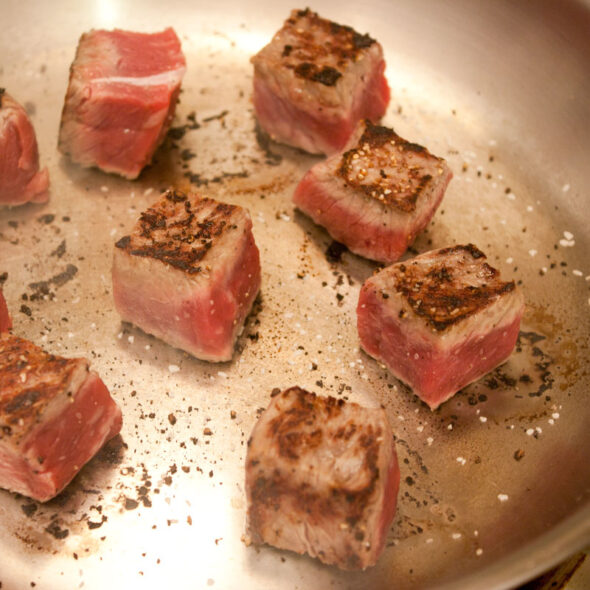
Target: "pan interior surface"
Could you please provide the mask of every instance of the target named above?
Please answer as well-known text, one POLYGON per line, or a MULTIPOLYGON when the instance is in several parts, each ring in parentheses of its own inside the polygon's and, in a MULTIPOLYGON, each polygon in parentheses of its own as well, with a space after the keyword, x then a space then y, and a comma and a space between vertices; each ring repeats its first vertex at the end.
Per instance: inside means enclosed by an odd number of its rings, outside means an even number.
POLYGON ((326 17, 371 35, 383 44, 392 99, 384 123, 447 161, 454 174, 440 209, 405 257, 448 245, 474 243, 487 254, 490 264, 521 286, 527 305, 516 350, 507 362, 432 412, 359 346, 355 313, 359 288, 379 266, 335 247, 328 234, 295 209, 290 198, 299 179, 319 159, 274 142, 257 127, 251 102, 252 70, 249 58, 270 40, 294 6, 281 2, 160 3, 134 0, 41 3, 4 0, 0 46, 0 85, 26 106, 36 130, 42 164, 50 169, 51 195, 48 204, 0 209, 0 281, 13 317, 14 332, 59 355, 87 357, 123 410, 124 428, 81 472, 60 496, 44 504, 0 490, 0 588, 9 588, 162 588, 337 588, 511 588, 590 544, 589 389, 590 281, 589 197, 590 109, 590 8, 586 2, 434 1, 318 2, 310 7, 326 17), (304 556, 245 544, 244 462, 249 435, 272 390, 293 385, 367 405, 384 405, 393 427, 402 474, 397 513, 379 564, 363 572, 345 573, 304 556), (230 363, 214 364, 199 361, 120 321, 112 301, 111 264, 115 242, 130 231, 140 213, 171 185, 249 208, 262 264, 262 288, 230 363), (61 110, 78 37, 92 28, 156 31, 173 25, 181 40, 188 63, 173 128, 150 166, 133 182, 72 164, 56 150, 61 110))

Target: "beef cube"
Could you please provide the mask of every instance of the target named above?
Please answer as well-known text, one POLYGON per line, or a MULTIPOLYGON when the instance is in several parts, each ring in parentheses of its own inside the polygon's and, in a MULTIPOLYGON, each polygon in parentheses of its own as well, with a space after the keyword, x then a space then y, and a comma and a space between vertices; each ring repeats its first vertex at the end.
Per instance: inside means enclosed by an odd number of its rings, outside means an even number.
POLYGON ((32 124, 24 108, 2 88, 0 88, 0 205, 19 205, 29 202, 40 203, 48 201, 49 174, 46 167, 40 171, 38 148, 35 132, 32 124))
POLYGON ((88 363, 84 358, 68 359, 49 354, 30 342, 4 332, 0 337, 0 487, 22 494, 43 502, 57 495, 109 439, 119 433, 122 423, 121 411, 96 373, 90 371, 88 363))
POLYGON ((149 34, 118 30, 93 30, 81 36, 70 74, 70 78, 62 114, 59 138, 59 150, 84 167, 95 166, 106 172, 118 174, 130 179, 136 178, 144 167, 151 162, 154 152, 164 139, 173 118, 186 64, 179 40, 173 29, 168 28, 161 32, 149 34))
POLYGON ((367 280, 361 288, 357 310, 357 322, 361 345, 367 353, 385 364, 393 374, 408 385, 433 410, 465 386, 481 377, 507 359, 515 346, 524 309, 524 297, 513 281, 505 282, 501 280, 499 272, 487 263, 485 255, 471 243, 435 250, 387 267, 367 280))
POLYGON ((226 361, 232 358, 235 342, 259 290, 261 277, 259 254, 252 232, 252 223, 248 212, 244 208, 169 189, 157 203, 142 213, 131 235, 118 240, 115 249, 112 274, 115 305, 123 320, 130 322, 170 344, 186 351, 200 359, 211 361, 226 361))
POLYGON ((249 439, 246 462, 247 524, 249 540, 258 544, 267 543, 276 547, 319 558, 323 562, 348 570, 364 569, 375 564, 383 551, 387 534, 395 514, 400 475, 392 431, 384 409, 368 408, 340 399, 320 396, 297 387, 292 387, 275 396, 256 424, 249 439))
POLYGON ((344 244, 353 252, 367 258, 388 263, 398 260, 420 231, 424 229, 433 216, 443 197, 452 173, 443 159, 433 156, 426 148, 401 138, 392 129, 374 125, 368 120, 361 122, 345 151, 334 155, 312 167, 298 184, 293 196, 295 205, 319 224, 323 226, 334 239, 344 244))
POLYGON ((2 289, 0 289, 0 333, 10 330, 12 327, 12 322, 5 299, 3 295, 2 289))
POLYGON ((254 66, 253 102, 259 125, 276 140, 302 149, 310 153, 331 154, 343 148, 359 120, 367 118, 376 122, 384 115, 390 99, 390 91, 384 74, 385 64, 381 45, 367 34, 359 34, 351 28, 330 21, 307 9, 294 11, 268 45, 251 59, 254 66))

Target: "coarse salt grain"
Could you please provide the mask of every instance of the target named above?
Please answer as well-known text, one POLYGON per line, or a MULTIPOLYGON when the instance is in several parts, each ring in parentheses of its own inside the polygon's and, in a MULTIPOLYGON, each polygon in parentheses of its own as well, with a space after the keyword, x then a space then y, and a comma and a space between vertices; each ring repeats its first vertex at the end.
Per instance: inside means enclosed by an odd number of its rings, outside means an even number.
POLYGON ((153 191, 154 189, 150 187, 151 188, 146 189, 143 194, 146 196, 150 195, 153 191))
POLYGON ((458 457, 457 456, 456 461, 462 465, 465 465, 466 463, 466 459, 462 457, 458 457))
POLYGON ((574 234, 573 234, 567 230, 563 232, 563 236, 568 240, 573 240, 574 236, 574 234))
POLYGON ((481 416, 480 415, 479 420, 483 423, 487 422, 487 417, 483 416, 481 416))
POLYGON ((169 372, 172 373, 176 373, 180 371, 180 367, 179 366, 174 364, 170 364, 168 367, 169 372))
POLYGON ((564 192, 568 192, 570 189, 571 188, 569 183, 567 183, 563 185, 562 190, 564 192))
POLYGON ((532 436, 534 434, 535 430, 532 428, 530 428, 526 430, 526 434, 529 436, 532 436))
POLYGON ((575 245, 575 241, 573 239, 569 240, 565 239, 561 239, 560 238, 559 243, 562 247, 572 247, 575 245))
POLYGON ((454 533, 451 535, 452 539, 457 540, 461 538, 462 537, 461 533, 454 533))
POLYGON ((134 344, 134 337, 135 336, 131 335, 128 338, 128 342, 132 344, 133 342, 134 344))
POLYGON ((537 252, 538 251, 534 249, 530 249, 528 253, 532 257, 536 256, 537 252))
POLYGON ((416 430, 419 432, 423 432, 424 428, 424 427, 425 426, 421 425, 416 428, 416 430))
POLYGON ((508 264, 512 264, 514 260, 512 257, 508 257, 506 260, 507 265, 508 264))
POLYGON ((481 548, 477 548, 475 552, 476 556, 481 556, 483 553, 483 549, 481 548))
POLYGON ((574 269, 572 272, 573 275, 578 276, 583 276, 583 272, 577 269, 574 269))
POLYGON ((449 424, 447 427, 448 430, 452 430, 453 428, 453 424, 449 424))
POLYGON ((497 497, 500 502, 506 502, 509 498, 510 497, 506 494, 499 493, 497 497))
POLYGON ((432 444, 434 439, 432 437, 428 437, 427 439, 427 443, 430 447, 432 444))
POLYGON ((109 191, 109 188, 108 187, 103 185, 100 190, 105 193, 109 191))
POLYGON ((560 416, 561 415, 557 412, 555 412, 552 414, 552 418, 554 419, 558 419, 560 416))
POLYGON ((434 538, 429 538, 427 539, 426 540, 426 544, 432 544, 434 540, 432 539, 434 538))

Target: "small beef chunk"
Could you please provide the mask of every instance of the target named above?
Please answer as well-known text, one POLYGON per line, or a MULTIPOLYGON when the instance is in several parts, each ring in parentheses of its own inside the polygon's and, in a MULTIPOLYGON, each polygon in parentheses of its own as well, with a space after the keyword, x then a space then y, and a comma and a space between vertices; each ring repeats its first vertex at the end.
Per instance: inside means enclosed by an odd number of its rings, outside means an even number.
POLYGON ((90 371, 86 359, 68 359, 49 354, 30 342, 4 332, 0 337, 0 487, 22 494, 43 502, 56 496, 109 439, 119 433, 122 423, 121 412, 105 385, 96 373, 90 371))
POLYGON ((252 223, 248 211, 242 208, 195 195, 169 190, 151 207, 142 213, 131 235, 118 240, 115 248, 112 274, 115 305, 123 320, 128 321, 171 345, 184 350, 200 359, 211 361, 226 361, 232 358, 235 343, 260 287, 261 274, 259 254, 252 232, 252 223))
POLYGON ((38 148, 35 132, 32 124, 24 108, 9 95, 4 89, 0 87, 0 205, 19 205, 30 202, 41 203, 48 201, 49 174, 47 168, 40 170, 38 148))
POLYGON ((361 122, 346 149, 315 165, 309 170, 297 186, 293 196, 295 205, 319 224, 323 226, 334 239, 346 245, 352 252, 367 258, 387 263, 397 261, 432 218, 443 197, 452 173, 444 160, 434 156, 425 148, 401 138, 391 129, 375 125, 367 120, 361 122))
POLYGON ((384 548, 386 537, 395 514, 400 475, 392 431, 384 409, 368 408, 340 399, 319 396, 297 387, 292 387, 275 396, 256 424, 249 439, 246 462, 247 526, 250 540, 258 544, 267 543, 276 547, 316 557, 323 562, 347 570, 363 569, 376 563, 384 548))
POLYGON ((70 74, 70 78, 62 114, 59 138, 59 150, 83 167, 95 166, 106 172, 118 174, 130 179, 136 178, 145 166, 151 162, 154 152, 164 139, 173 118, 186 64, 179 40, 173 29, 168 28, 161 32, 149 34, 118 30, 93 30, 81 36, 70 74))
POLYGON ((12 327, 12 322, 5 299, 3 295, 2 289, 0 289, 0 333, 6 331, 10 330, 12 327))
POLYGON ((361 289, 357 310, 357 322, 361 345, 367 353, 385 364, 393 374, 412 388, 415 394, 434 410, 463 387, 476 380, 507 360, 515 346, 524 309, 524 297, 513 281, 501 281, 499 272, 487 263, 485 255, 471 244, 435 250, 385 268, 367 280, 361 289))
POLYGON ((254 82, 253 101, 259 124, 276 141, 300 148, 310 153, 331 154, 343 149, 360 119, 367 118, 377 123, 384 114, 390 100, 390 91, 384 74, 385 62, 381 45, 367 34, 361 35, 348 26, 343 26, 322 18, 310 10, 294 10, 268 45, 251 59, 254 66, 254 82))

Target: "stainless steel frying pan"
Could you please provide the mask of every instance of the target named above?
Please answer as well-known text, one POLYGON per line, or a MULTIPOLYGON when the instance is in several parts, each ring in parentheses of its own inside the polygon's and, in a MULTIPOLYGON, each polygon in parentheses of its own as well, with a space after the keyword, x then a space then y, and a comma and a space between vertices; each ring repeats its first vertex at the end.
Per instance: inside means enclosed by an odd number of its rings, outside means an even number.
POLYGON ((590 100, 590 8, 586 2, 495 0, 316 2, 312 7, 324 16, 371 34, 384 45, 393 99, 385 121, 399 133, 446 158, 456 174, 432 223, 414 245, 414 253, 455 243, 475 242, 505 276, 521 282, 528 303, 517 350, 506 364, 432 413, 359 347, 354 312, 360 285, 376 266, 348 253, 336 256, 326 233, 292 208, 290 197, 297 180, 317 159, 271 142, 257 131, 250 101, 251 73, 248 58, 268 41, 294 6, 281 1, 215 2, 115 0, 1 1, 0 84, 27 106, 37 131, 42 161, 49 166, 52 190, 49 204, 0 210, 0 272, 8 273, 3 289, 14 316, 14 331, 59 354, 87 356, 124 410, 124 429, 57 499, 42 505, 0 490, 0 586, 4 589, 57 588, 511 588, 588 545, 590 536, 588 407, 590 310, 589 208, 590 100), (368 404, 384 404, 394 427, 402 474, 398 513, 378 566, 352 575, 290 553, 243 544, 245 508, 243 470, 246 440, 273 387, 294 385, 368 404), (120 321, 112 305, 110 269, 113 246, 160 191, 171 184, 249 207, 264 269, 261 297, 246 325, 233 362, 217 365, 199 362, 120 321), (153 31, 170 25, 180 34, 189 66, 173 132, 148 170, 134 183, 72 165, 56 151, 59 117, 78 36, 92 27, 153 31))

